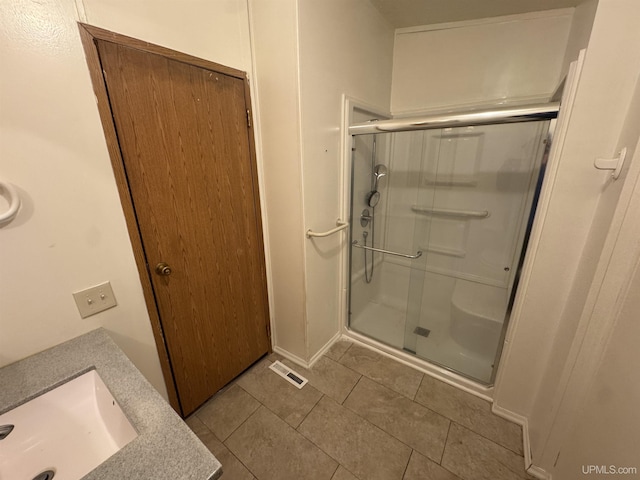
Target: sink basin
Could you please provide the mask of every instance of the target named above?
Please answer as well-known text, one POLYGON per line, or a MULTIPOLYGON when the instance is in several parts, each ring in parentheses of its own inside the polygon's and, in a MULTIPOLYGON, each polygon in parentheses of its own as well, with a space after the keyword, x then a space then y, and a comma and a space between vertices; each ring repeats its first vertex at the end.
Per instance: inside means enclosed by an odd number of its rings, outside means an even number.
POLYGON ((0 441, 0 480, 26 480, 52 478, 56 480, 79 480, 135 438, 136 432, 96 371, 92 370, 7 412, 0 416, 0 432, 5 425, 14 425, 13 429, 6 427, 4 431, 12 430, 0 441), (47 478, 42 472, 51 472, 47 478))

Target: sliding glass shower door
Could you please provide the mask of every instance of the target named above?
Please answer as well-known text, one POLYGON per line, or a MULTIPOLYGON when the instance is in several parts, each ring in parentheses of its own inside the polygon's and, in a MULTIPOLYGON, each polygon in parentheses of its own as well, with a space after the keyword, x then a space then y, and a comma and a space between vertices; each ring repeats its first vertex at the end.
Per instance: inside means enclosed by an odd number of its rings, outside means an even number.
POLYGON ((491 384, 495 361, 505 326, 542 167, 549 121, 532 122, 354 136, 351 212, 351 250, 349 327, 354 331, 485 384, 491 384))

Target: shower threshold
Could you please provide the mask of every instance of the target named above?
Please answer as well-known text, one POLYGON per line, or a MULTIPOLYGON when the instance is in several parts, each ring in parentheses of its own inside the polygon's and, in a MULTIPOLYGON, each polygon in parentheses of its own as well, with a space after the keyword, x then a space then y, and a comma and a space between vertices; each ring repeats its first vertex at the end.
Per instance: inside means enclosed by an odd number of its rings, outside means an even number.
POLYGON ((427 360, 415 355, 414 353, 397 346, 387 344, 347 327, 344 337, 361 345, 369 348, 377 352, 401 362, 457 388, 472 394, 487 401, 492 401, 493 397, 493 384, 485 384, 460 372, 454 370, 437 362, 427 360))
POLYGON ((485 357, 460 345, 450 336, 448 319, 434 315, 429 319, 423 318, 422 325, 428 324, 430 329, 419 325, 412 332, 415 336, 410 343, 406 343, 405 332, 406 313, 402 310, 380 303, 370 302, 364 306, 359 315, 351 317, 349 331, 362 337, 364 343, 368 343, 376 347, 383 345, 389 350, 392 355, 396 353, 409 356, 420 366, 431 365, 437 366, 438 371, 443 370, 472 381, 480 385, 484 388, 490 387, 490 381, 493 368, 494 359, 485 357))

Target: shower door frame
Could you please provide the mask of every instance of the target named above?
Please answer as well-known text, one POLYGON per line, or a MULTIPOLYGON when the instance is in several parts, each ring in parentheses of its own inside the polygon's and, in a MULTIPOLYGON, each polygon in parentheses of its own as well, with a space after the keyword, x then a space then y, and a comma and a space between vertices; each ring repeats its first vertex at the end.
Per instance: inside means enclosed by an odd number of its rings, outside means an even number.
MULTIPOLYGON (((496 108, 490 111, 463 112, 456 114, 436 115, 375 122, 368 125, 352 123, 353 112, 357 109, 377 115, 378 109, 367 105, 345 95, 343 99, 343 157, 342 184, 344 188, 343 195, 343 218, 349 218, 349 223, 353 223, 351 204, 352 172, 352 148, 354 136, 376 133, 391 133, 395 131, 406 131, 525 122, 550 121, 544 155, 548 162, 556 159, 550 152, 560 106, 559 102, 519 107, 496 108)), ((410 354, 350 329, 349 325, 351 285, 351 235, 349 235, 346 252, 343 258, 341 285, 344 295, 341 296, 341 322, 342 334, 351 339, 376 348, 384 353, 400 361, 487 400, 492 400, 493 390, 504 341, 509 325, 508 321, 515 302, 518 283, 516 278, 509 301, 505 320, 496 354, 496 360, 489 385, 485 385, 445 366, 440 365, 410 354)), ((530 245, 533 221, 539 209, 540 190, 537 190, 533 204, 536 208, 530 212, 528 225, 518 267, 518 277, 521 275, 525 256, 530 245)), ((539 176, 539 182, 544 184, 549 169, 543 169, 539 176)))
MULTIPOLYGON (((340 183, 343 187, 341 207, 342 218, 348 219, 349 227, 347 231, 347 245, 351 245, 351 233, 353 226, 353 219, 351 218, 352 176, 351 172, 353 147, 353 137, 349 132, 349 128, 353 123, 353 117, 356 110, 369 114, 373 117, 387 119, 391 119, 391 114, 373 105, 343 94, 342 99, 343 108, 342 129, 342 166, 340 183)), ((354 332, 350 330, 348 325, 349 321, 351 264, 351 248, 341 250, 341 267, 340 285, 341 293, 339 301, 340 325, 340 333, 349 336, 354 332)))

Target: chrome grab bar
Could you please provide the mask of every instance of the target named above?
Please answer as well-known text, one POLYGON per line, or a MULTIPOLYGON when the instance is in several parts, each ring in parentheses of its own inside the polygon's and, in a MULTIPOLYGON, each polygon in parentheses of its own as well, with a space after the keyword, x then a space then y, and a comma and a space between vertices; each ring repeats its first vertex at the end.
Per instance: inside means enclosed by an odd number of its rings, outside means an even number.
POLYGON ((417 259, 422 255, 423 251, 418 251, 415 255, 405 254, 377 248, 366 246, 360 245, 357 240, 352 241, 352 246, 363 249, 381 253, 386 254, 407 258, 412 259, 417 259))
POLYGON ((416 205, 412 205, 411 210, 417 213, 439 215, 445 216, 460 217, 482 218, 486 218, 490 216, 490 212, 486 210, 481 211, 469 210, 463 210, 447 209, 427 207, 423 207, 416 205))
POLYGON ((306 232, 306 238, 317 237, 325 237, 338 232, 345 229, 350 225, 346 222, 342 222, 339 218, 336 222, 337 227, 325 232, 313 232, 310 228, 306 232))

